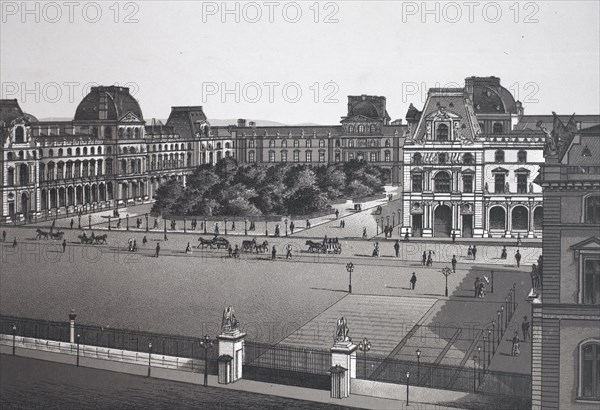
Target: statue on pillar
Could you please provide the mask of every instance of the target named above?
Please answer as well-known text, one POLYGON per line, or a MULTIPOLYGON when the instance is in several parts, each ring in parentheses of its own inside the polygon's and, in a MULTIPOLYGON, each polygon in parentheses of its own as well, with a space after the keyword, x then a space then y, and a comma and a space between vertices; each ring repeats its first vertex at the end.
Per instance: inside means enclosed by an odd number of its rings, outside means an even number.
POLYGON ((349 330, 347 323, 347 321, 345 317, 343 317, 337 321, 336 333, 335 334, 334 341, 335 343, 342 342, 350 342, 351 338, 348 336, 349 330))
POLYGON ((224 309, 223 316, 222 320, 221 333, 233 333, 239 330, 239 323, 234 314, 234 310, 232 306, 229 306, 224 309))

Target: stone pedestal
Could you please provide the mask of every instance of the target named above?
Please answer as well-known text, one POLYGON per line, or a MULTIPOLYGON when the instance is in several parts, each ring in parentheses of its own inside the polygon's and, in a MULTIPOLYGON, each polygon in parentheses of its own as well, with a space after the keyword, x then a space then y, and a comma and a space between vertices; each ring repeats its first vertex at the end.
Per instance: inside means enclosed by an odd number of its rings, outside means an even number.
POLYGON ((331 378, 331 398, 336 398, 341 399, 349 396, 348 384, 347 380, 349 380, 348 373, 347 369, 339 365, 335 365, 330 368, 331 378))
POLYGON ((75 343, 75 321, 76 315, 74 312, 74 310, 71 310, 70 314, 69 312, 70 332, 70 343, 75 343))
POLYGON ((223 380, 225 384, 234 382, 242 378, 243 355, 244 342, 246 334, 236 330, 236 331, 224 333, 217 337, 219 342, 218 350, 219 358, 226 356, 232 357, 228 365, 221 365, 221 359, 219 363, 219 383, 223 380), (230 373, 221 375, 222 368, 224 372, 228 372, 230 373))
MULTIPOLYGON (((345 342, 336 342, 331 349, 332 357, 331 363, 333 367, 339 366, 345 369, 345 377, 343 377, 344 386, 340 387, 341 391, 348 392, 345 397, 350 394, 351 390, 350 388, 351 378, 356 378, 356 354, 357 346, 350 341, 345 342)), ((332 383, 332 396, 334 387, 332 383)))
POLYGON ((228 355, 223 355, 218 358, 218 384, 228 384, 232 382, 232 363, 233 357, 228 355))

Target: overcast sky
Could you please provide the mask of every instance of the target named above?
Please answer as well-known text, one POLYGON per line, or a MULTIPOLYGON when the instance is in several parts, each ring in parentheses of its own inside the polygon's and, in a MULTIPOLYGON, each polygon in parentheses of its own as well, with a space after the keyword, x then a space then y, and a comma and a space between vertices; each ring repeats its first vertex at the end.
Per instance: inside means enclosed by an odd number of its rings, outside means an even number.
POLYGON ((290 124, 305 123, 336 124, 346 112, 347 95, 370 94, 387 96, 387 108, 392 119, 403 118, 410 102, 422 109, 428 87, 464 85, 464 77, 496 75, 525 106, 525 114, 573 114, 600 114, 600 34, 598 1, 498 2, 427 2, 425 11, 422 2, 399 1, 277 2, 227 2, 228 14, 224 13, 223 2, 180 1, 108 2, 77 2, 71 9, 63 3, 29 3, 2 1, 2 22, 0 26, 0 76, 3 98, 18 98, 23 109, 38 117, 72 117, 89 84, 128 85, 141 105, 145 119, 168 117, 171 105, 203 105, 208 118, 248 118, 272 120, 290 124))

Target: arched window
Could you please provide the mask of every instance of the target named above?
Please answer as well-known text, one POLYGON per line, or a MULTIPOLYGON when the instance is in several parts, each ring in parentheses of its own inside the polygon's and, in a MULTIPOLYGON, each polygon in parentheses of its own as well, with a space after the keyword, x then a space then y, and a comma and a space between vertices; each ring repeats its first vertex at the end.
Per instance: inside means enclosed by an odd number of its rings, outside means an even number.
POLYGON ((437 132, 436 133, 438 142, 439 141, 447 141, 448 139, 448 126, 445 124, 439 124, 437 128, 437 132))
POLYGON ((49 157, 53 157, 54 151, 53 153, 53 149, 49 149, 48 154, 49 157))
MULTIPOLYGON (((227 149, 231 148, 231 144, 228 142, 225 143, 225 148, 227 149)), ((282 145, 283 147, 283 142, 286 142, 284 141, 286 140, 282 141, 282 145)))
POLYGON ((518 162, 521 163, 526 163, 527 161, 527 152, 523 150, 520 150, 518 153, 518 162))
POLYGON ((24 143, 24 128, 19 126, 15 130, 15 143, 18 144, 24 143))
POLYGON ((269 162, 274 163, 275 161, 275 151, 271 150, 270 152, 269 150, 269 162))
POLYGON ((321 139, 319 141, 319 147, 325 147, 325 140, 321 139))
POLYGON ((7 155, 7 160, 9 161, 13 160, 13 154, 12 152, 8 152, 7 155))
POLYGON ((80 148, 76 148, 76 152, 75 150, 76 154, 74 155, 78 156, 82 155, 81 154, 80 148))
POLYGON ((128 139, 132 138, 132 128, 127 128, 126 130, 126 134, 128 139))
POLYGON ((255 162, 255 155, 254 151, 249 151, 248 154, 248 162, 252 163, 255 162))
POLYGON ((490 223, 490 229, 506 230, 506 214, 504 208, 499 206, 495 206, 490 209, 489 219, 490 223))
POLYGON ((472 154, 470 153, 465 153, 462 158, 463 160, 463 164, 467 165, 471 165, 474 164, 474 158, 472 154))
POLYGON ((372 134, 376 133, 376 126, 373 124, 371 124, 370 129, 370 133, 372 134))
POLYGON ((416 153, 414 154, 413 155, 413 164, 418 165, 422 164, 422 154, 420 153, 416 153))
POLYGON ((594 400, 600 400, 600 340, 593 340, 580 344, 579 349, 579 386, 577 396, 583 399, 594 400))
POLYGON ((354 127, 353 125, 349 125, 348 129, 348 133, 354 133, 354 127))
POLYGON ((391 160, 391 155, 389 150, 386 150, 384 153, 384 158, 385 162, 390 162, 391 160))
POLYGON ((72 150, 73 149, 69 148, 67 150, 67 156, 72 156, 72 150))
POLYGON ((358 127, 358 133, 364 133, 364 125, 362 124, 361 123, 358 127))
POLYGON ((495 153, 495 162, 498 163, 503 163, 505 160, 505 154, 503 150, 497 150, 495 153))
POLYGON ((447 172, 443 171, 437 173, 434 179, 435 184, 435 192, 442 193, 447 193, 451 192, 451 178, 450 176, 447 172))
POLYGON ((387 139, 385 141, 385 147, 388 148, 391 146, 390 141, 391 140, 387 139))
POLYGON ((108 146, 110 147, 107 147, 106 151, 107 155, 112 155, 112 147, 108 146))
POLYGON ((84 147, 83 150, 83 155, 87 155, 87 147, 84 147))
POLYGON ((586 197, 584 201, 584 222, 588 224, 595 224, 600 223, 600 195, 591 195, 586 197))
POLYGON ((354 140, 350 140, 348 141, 348 145, 351 149, 352 148, 355 146, 354 140))
POLYGON ((141 134, 141 132, 140 128, 135 128, 135 136, 136 138, 140 138, 141 134))
POLYGON ((63 154, 63 150, 61 147, 58 151, 58 156, 62 156, 63 154))
POLYGON ((92 147, 90 149, 90 155, 95 155, 95 149, 96 148, 92 147))
POLYGON ((493 126, 493 133, 496 134, 502 134, 503 132, 503 127, 502 123, 496 122, 493 126))

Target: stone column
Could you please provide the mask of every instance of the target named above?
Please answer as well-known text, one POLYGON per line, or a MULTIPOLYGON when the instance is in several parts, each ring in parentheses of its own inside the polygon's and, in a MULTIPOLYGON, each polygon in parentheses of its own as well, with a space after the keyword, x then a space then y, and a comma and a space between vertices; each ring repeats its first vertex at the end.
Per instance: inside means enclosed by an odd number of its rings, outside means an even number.
POLYGON ((243 361, 244 353, 244 346, 246 333, 242 333, 239 329, 239 324, 235 318, 232 306, 224 310, 221 334, 217 337, 219 342, 218 349, 219 360, 224 363, 219 365, 219 383, 226 384, 232 383, 242 378, 243 361))
POLYGON ((69 314, 70 330, 70 343, 75 343, 75 321, 76 315, 73 308, 71 311, 69 314))

